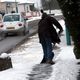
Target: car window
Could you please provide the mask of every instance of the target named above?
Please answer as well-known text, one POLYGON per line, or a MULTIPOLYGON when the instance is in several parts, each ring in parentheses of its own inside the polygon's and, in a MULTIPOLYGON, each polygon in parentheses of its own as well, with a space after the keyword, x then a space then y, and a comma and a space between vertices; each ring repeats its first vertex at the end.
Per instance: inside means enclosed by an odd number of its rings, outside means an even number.
POLYGON ((7 15, 6 17, 5 15, 3 20, 4 22, 13 21, 19 21, 20 19, 20 15, 7 15))

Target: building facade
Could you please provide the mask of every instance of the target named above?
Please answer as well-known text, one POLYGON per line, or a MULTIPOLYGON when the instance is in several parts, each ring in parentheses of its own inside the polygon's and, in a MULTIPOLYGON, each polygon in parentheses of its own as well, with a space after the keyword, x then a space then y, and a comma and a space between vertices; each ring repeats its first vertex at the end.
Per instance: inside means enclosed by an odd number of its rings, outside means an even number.
POLYGON ((0 11, 6 13, 11 13, 11 11, 16 11, 16 6, 19 4, 16 2, 12 2, 4 1, 6 2, 1 2, 0 11))
POLYGON ((4 1, 6 2, 0 2, 0 12, 7 13, 11 13, 12 11, 19 12, 29 12, 33 9, 31 8, 34 8, 34 3, 22 3, 14 2, 10 1, 12 2, 8 1, 4 1))
POLYGON ((21 3, 19 4, 18 5, 18 12, 26 12, 26 13, 34 10, 34 3, 21 3))

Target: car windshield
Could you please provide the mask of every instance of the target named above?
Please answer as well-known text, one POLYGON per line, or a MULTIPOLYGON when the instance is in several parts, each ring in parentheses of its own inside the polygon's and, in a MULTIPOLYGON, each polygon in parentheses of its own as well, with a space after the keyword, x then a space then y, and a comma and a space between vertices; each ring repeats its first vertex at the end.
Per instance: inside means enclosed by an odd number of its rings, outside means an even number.
POLYGON ((14 21, 19 21, 20 19, 20 15, 9 15, 5 16, 3 21, 6 22, 11 21, 9 22, 14 21))

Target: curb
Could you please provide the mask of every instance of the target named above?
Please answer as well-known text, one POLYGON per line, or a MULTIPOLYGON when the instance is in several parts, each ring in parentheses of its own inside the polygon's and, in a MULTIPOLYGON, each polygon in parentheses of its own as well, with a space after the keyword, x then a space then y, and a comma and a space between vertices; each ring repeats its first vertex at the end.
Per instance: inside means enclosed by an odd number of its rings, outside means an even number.
POLYGON ((9 54, 10 52, 11 54, 11 50, 12 51, 16 48, 23 44, 24 43, 26 43, 24 42, 29 40, 29 36, 30 37, 36 34, 37 32, 37 31, 36 29, 33 33, 26 35, 27 36, 18 43, 14 46, 13 46, 9 49, 4 52, 9 54))

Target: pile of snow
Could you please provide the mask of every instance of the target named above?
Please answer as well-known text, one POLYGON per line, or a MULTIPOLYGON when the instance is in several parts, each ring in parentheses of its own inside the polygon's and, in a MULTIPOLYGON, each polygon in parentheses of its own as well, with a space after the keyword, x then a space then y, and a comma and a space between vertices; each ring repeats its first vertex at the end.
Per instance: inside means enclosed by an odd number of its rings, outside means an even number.
POLYGON ((37 17, 32 17, 28 18, 27 22, 28 22, 41 19, 41 16, 37 17))
POLYGON ((6 53, 2 53, 0 56, 0 58, 6 58, 10 56, 6 53))
MULTIPOLYGON (((51 10, 51 14, 54 14, 55 16, 60 15, 62 15, 62 11, 60 10, 51 10)), ((46 12, 48 14, 50 14, 48 9, 47 11, 43 11, 46 12)))

